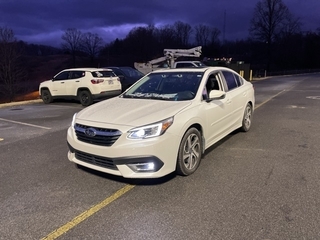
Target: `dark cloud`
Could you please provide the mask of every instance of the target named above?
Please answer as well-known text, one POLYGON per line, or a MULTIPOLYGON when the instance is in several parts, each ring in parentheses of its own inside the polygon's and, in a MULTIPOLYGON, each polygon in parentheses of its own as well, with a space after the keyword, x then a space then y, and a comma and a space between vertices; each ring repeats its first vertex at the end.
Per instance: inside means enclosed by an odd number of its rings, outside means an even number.
MULTIPOLYGON (((0 0, 0 26, 5 26, 13 29, 17 39, 33 43, 40 43, 60 46, 61 40, 61 36, 67 28, 75 28, 83 32, 87 32, 98 33, 107 42, 113 41, 116 38, 124 38, 131 29, 136 26, 143 26, 151 24, 158 26, 162 24, 172 24, 177 21, 185 22, 192 25, 203 24, 208 24, 221 30, 225 29, 225 38, 230 40, 239 39, 243 39, 247 37, 250 23, 257 0, 200 0, 196 1, 178 0, 107 0, 47 0, 43 1, 37 0, 0 0)), ((295 17, 299 17, 305 31, 315 31, 320 25, 320 0, 283 0, 295 17)))

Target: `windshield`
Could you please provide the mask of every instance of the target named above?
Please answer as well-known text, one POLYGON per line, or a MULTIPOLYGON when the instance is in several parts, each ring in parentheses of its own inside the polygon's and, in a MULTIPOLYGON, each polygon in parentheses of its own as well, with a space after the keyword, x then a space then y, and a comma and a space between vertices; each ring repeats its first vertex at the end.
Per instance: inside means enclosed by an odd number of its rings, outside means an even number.
POLYGON ((156 99, 162 100, 177 101, 190 100, 194 98, 197 92, 203 73, 195 72, 170 72, 165 73, 152 73, 147 76, 143 78, 123 95, 121 97, 128 98, 133 98, 156 99))

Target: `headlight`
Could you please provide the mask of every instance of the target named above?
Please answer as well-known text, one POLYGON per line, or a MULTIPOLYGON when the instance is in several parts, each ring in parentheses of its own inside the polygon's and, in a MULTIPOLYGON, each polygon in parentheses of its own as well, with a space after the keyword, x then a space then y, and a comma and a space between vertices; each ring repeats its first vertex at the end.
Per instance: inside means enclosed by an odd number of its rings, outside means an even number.
POLYGON ((141 139, 155 137, 162 135, 172 124, 173 122, 173 117, 171 117, 169 118, 164 120, 156 123, 145 126, 139 127, 128 131, 128 138, 133 139, 141 139))
POLYGON ((71 124, 71 127, 74 128, 75 121, 77 113, 76 112, 73 116, 71 124))

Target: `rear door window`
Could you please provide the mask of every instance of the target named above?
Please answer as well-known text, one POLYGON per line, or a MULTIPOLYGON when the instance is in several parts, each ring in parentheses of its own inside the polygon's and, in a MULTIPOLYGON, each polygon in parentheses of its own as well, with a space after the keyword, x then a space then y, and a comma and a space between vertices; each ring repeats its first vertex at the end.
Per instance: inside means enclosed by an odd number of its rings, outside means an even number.
POLYGON ((228 71, 222 71, 224 77, 226 81, 227 85, 229 91, 238 87, 238 86, 237 82, 233 73, 228 71))
POLYGON ((76 79, 81 78, 85 76, 85 72, 83 71, 71 71, 70 74, 70 79, 76 79))
POLYGON ((243 79, 239 76, 235 74, 234 75, 238 86, 241 86, 243 83, 243 79))

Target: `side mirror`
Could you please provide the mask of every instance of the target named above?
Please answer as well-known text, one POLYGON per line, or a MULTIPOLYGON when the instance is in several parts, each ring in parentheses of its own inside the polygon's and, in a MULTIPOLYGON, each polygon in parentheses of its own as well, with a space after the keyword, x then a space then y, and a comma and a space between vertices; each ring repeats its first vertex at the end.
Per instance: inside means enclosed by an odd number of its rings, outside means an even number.
POLYGON ((211 90, 209 94, 209 101, 223 99, 225 98, 225 93, 224 91, 216 90, 211 90))

